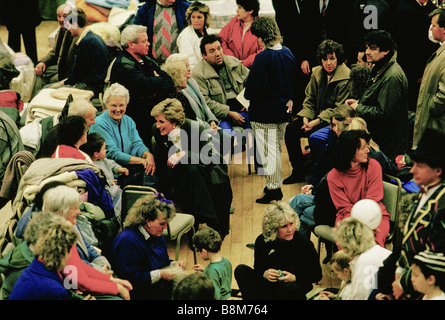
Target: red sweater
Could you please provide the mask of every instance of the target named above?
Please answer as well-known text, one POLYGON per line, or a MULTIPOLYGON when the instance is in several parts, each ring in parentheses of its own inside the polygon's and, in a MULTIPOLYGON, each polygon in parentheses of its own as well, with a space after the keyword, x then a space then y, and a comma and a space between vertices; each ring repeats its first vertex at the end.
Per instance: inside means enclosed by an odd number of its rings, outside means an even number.
POLYGON ((67 263, 67 267, 64 271, 63 275, 72 281, 69 282, 75 284, 75 280, 77 280, 77 286, 79 290, 86 293, 90 293, 94 295, 118 295, 118 288, 116 283, 110 281, 110 275, 101 272, 84 262, 79 256, 76 245, 73 245, 71 252, 71 257, 67 263), (75 270, 68 268, 71 266, 75 267, 75 270), (77 272, 77 275, 74 273, 77 272))
POLYGON ((374 159, 370 158, 367 170, 362 165, 349 169, 346 173, 333 169, 328 174, 327 179, 331 198, 337 210, 336 220, 335 225, 345 218, 350 216, 351 209, 355 203, 362 199, 372 199, 379 203, 382 210, 382 222, 378 228, 380 231, 376 236, 376 240, 381 246, 387 236, 389 231, 389 214, 381 201, 384 195, 383 187, 382 170, 380 164, 374 159))
POLYGON ((250 28, 246 31, 243 38, 243 22, 236 17, 234 17, 227 25, 223 27, 219 34, 222 41, 222 45, 224 54, 227 55, 233 56, 237 58, 242 61, 243 65, 249 68, 252 64, 254 60, 256 55, 262 51, 263 49, 258 40, 258 38, 251 33, 250 28))

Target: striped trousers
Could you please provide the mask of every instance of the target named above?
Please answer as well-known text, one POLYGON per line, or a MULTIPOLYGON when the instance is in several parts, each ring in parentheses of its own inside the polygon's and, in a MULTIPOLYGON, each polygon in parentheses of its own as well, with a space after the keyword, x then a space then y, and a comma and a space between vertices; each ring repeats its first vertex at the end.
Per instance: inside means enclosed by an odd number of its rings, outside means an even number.
POLYGON ((287 123, 262 123, 251 121, 252 130, 253 130, 255 138, 255 142, 257 150, 258 163, 262 164, 262 167, 258 167, 258 175, 265 175, 266 182, 266 186, 269 190, 281 188, 282 184, 282 174, 281 155, 282 145, 284 138, 284 134, 287 123))

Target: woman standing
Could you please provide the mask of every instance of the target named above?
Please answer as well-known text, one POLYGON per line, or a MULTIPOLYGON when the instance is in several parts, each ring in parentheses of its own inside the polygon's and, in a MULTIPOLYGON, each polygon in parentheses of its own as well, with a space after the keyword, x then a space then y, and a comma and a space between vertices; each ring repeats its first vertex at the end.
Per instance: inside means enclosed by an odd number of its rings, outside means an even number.
POLYGON ((189 59, 191 69, 203 58, 200 49, 200 43, 203 36, 213 32, 209 28, 211 20, 210 10, 208 6, 198 1, 194 1, 189 7, 186 12, 186 19, 188 26, 179 35, 177 41, 177 45, 180 53, 185 54, 189 59))
POLYGON ((317 253, 311 241, 303 237, 299 232, 295 232, 299 227, 299 220, 297 215, 288 204, 280 201, 268 206, 263 213, 263 233, 257 237, 255 244, 255 253, 254 268, 244 265, 238 265, 234 274, 244 300, 273 300, 306 300, 306 295, 312 288, 312 284, 320 280, 322 275, 317 253))
POLYGON ((236 0, 237 7, 236 11, 237 15, 220 31, 219 36, 222 41, 222 45, 224 54, 236 57, 241 61, 245 67, 250 68, 257 54, 261 52, 262 46, 255 35, 251 31, 251 26, 254 20, 258 18, 260 7, 259 0, 236 0))
POLYGON ((362 199, 369 199, 374 200, 379 203, 382 211, 382 220, 376 231, 375 240, 380 246, 384 247, 385 241, 389 232, 390 222, 390 216, 382 202, 383 196, 383 191, 382 168, 378 161, 368 157, 370 151, 369 146, 370 136, 365 130, 352 130, 345 131, 339 136, 334 150, 333 161, 333 169, 328 173, 327 178, 328 185, 331 198, 337 210, 335 225, 336 226, 344 219, 350 216, 351 210, 354 204, 362 199))
POLYGON ((257 162, 264 164, 264 174, 266 178, 266 186, 263 197, 255 201, 259 203, 268 203, 274 200, 281 200, 283 196, 281 189, 282 184, 281 161, 281 147, 284 137, 284 133, 289 116, 288 113, 289 103, 292 103, 297 70, 297 63, 295 58, 288 48, 281 45, 282 39, 277 24, 272 18, 260 17, 253 22, 251 30, 265 49, 257 55, 252 66, 245 84, 245 98, 250 100, 249 117, 255 137, 256 147, 261 160, 257 162))

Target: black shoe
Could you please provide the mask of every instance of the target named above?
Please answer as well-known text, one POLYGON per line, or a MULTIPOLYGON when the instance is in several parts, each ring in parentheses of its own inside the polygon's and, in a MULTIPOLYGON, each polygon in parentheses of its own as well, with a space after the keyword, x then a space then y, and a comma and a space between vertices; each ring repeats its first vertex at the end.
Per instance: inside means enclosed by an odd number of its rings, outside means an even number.
POLYGON ((245 245, 247 246, 246 247, 251 249, 255 249, 255 244, 253 243, 249 243, 245 245))
POLYGON ((301 182, 305 182, 306 180, 306 175, 304 174, 298 174, 292 173, 290 176, 283 180, 283 184, 292 184, 301 182))
POLYGON ((270 202, 275 200, 277 201, 282 199, 283 198, 283 194, 280 187, 277 189, 270 189, 272 190, 266 189, 265 191, 265 195, 261 198, 257 199, 256 202, 259 203, 265 204, 270 203, 270 202))

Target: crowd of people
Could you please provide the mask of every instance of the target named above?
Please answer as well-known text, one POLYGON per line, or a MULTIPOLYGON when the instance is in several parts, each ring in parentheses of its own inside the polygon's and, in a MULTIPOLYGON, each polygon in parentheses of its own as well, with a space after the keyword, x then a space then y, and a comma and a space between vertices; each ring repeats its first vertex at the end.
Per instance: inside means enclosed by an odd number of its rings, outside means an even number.
MULTIPOLYGON (((20 243, 0 261, 0 271, 5 277, 1 289, 2 298, 13 300, 59 299, 226 300, 235 295, 246 300, 306 300, 315 283, 322 279, 322 268, 310 235, 317 225, 329 225, 334 231, 333 255, 325 260, 342 282, 338 292, 321 291, 315 300, 445 299, 445 196, 445 112, 445 9, 439 0, 400 0, 395 7, 380 6, 378 1, 305 1, 272 0, 276 18, 260 15, 260 0, 236 0, 236 15, 220 30, 213 29, 211 11, 204 1, 150 0, 140 4, 132 22, 122 27, 119 52, 113 51, 101 37, 90 30, 85 11, 63 3, 57 10, 59 28, 53 50, 39 60, 34 56, 36 80, 33 97, 43 88, 73 88, 92 92, 91 99, 69 97, 61 114, 32 122, 20 129, 21 140, 34 142, 24 146, 35 158, 23 176, 23 194, 32 203, 20 220, 15 235, 20 243), (256 174, 264 176, 265 186, 257 203, 267 204, 262 217, 262 232, 251 246, 255 250, 253 267, 243 264, 234 267, 221 253, 221 245, 229 232, 233 197, 228 168, 239 145, 241 150, 254 150, 256 174), (183 261, 170 260, 163 233, 178 211, 194 214, 196 232, 190 242, 208 266, 197 264, 188 272, 183 261), (410 197, 402 213, 402 225, 391 225, 390 214, 383 203, 383 181, 388 174, 415 188, 404 190, 410 197), (122 192, 126 185, 151 186, 156 192, 140 197, 128 211, 123 213, 122 192), (378 226, 351 214, 356 203, 366 198, 376 203, 378 226), (379 28, 363 29, 366 4, 376 8, 379 28), (304 183, 300 193, 283 200, 282 184, 304 183), (292 171, 288 177, 282 179, 282 144, 287 150, 292 171), (401 229, 390 251, 385 243, 391 228, 401 229), (413 58, 408 42, 422 47, 422 53, 413 58), (406 22, 391 17, 409 13, 413 18, 406 22), (97 97, 103 102, 103 110, 92 105, 97 97), (238 284, 240 295, 232 289, 232 276, 238 284), (413 33, 400 32, 408 22, 413 33), (81 219, 85 210, 93 221, 81 219), (308 147, 302 147, 302 139, 307 137, 308 147), (250 146, 246 132, 253 132, 250 146)), ((13 185, 5 178, 1 190, 13 185)))

